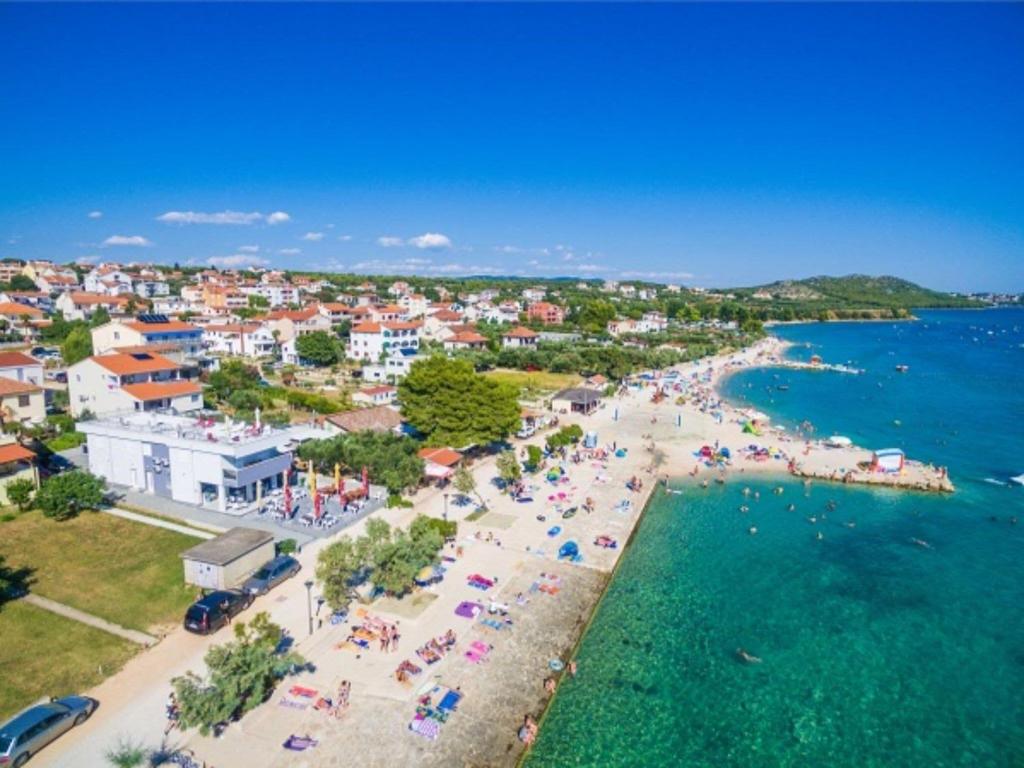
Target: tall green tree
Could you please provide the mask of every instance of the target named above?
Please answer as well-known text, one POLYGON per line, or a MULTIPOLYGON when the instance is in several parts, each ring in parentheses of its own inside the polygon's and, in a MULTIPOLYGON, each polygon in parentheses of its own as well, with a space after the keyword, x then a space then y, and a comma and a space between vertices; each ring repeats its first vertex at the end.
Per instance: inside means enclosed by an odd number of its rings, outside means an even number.
POLYGON ((512 483, 519 479, 522 475, 522 471, 520 463, 514 451, 508 450, 499 454, 496 460, 496 465, 501 479, 507 483, 512 483))
POLYGON ((76 517, 81 511, 98 508, 102 502, 105 485, 103 480, 85 471, 76 470, 52 476, 44 482, 36 495, 36 503, 46 517, 60 521, 76 517))
POLYGON ((339 357, 339 346, 336 339, 330 334, 325 331, 317 331, 299 336, 296 340, 296 350, 300 358, 320 367, 330 365, 338 361, 339 357))
POLYGON ((312 460, 316 468, 325 474, 331 475, 335 464, 339 464, 353 473, 360 473, 363 466, 367 467, 370 478, 374 483, 385 485, 390 493, 397 494, 417 485, 423 477, 424 462, 417 454, 417 443, 408 437, 388 432, 382 433, 369 430, 326 439, 305 441, 299 448, 299 457, 304 460, 312 460))
POLYGON ((294 652, 279 652, 279 646, 283 635, 281 627, 270 622, 268 614, 264 612, 256 615, 250 625, 239 623, 234 626, 235 639, 223 645, 211 647, 204 659, 207 670, 205 678, 191 671, 171 680, 181 709, 179 723, 183 729, 197 728, 204 737, 219 723, 235 720, 258 706, 268 698, 279 681, 306 662, 301 656, 294 652))
POLYGON ((79 326, 72 329, 68 334, 61 347, 62 358, 67 365, 72 365, 92 355, 93 351, 91 334, 87 328, 79 326))
POLYGON ((520 425, 520 411, 515 387, 477 374, 469 361, 435 356, 414 364, 409 373, 399 384, 403 417, 433 445, 449 445, 459 448, 475 444, 485 444, 505 438, 520 425))
POLYGON ((456 471, 452 479, 452 486, 462 495, 467 496, 476 495, 481 507, 486 505, 481 495, 479 494, 475 477, 469 469, 464 466, 460 466, 456 471))
POLYGON ((103 306, 99 306, 93 313, 89 321, 90 327, 95 328, 110 322, 111 318, 108 310, 103 306))

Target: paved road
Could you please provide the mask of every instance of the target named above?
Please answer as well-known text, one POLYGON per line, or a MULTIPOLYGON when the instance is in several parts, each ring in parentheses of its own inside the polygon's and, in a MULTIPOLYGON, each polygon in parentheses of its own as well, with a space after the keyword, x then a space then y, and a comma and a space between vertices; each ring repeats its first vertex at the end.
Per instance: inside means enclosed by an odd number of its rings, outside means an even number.
POLYGON ((29 593, 21 599, 35 606, 118 636, 141 645, 149 646, 157 643, 157 638, 143 632, 126 628, 59 602, 37 595, 29 593))

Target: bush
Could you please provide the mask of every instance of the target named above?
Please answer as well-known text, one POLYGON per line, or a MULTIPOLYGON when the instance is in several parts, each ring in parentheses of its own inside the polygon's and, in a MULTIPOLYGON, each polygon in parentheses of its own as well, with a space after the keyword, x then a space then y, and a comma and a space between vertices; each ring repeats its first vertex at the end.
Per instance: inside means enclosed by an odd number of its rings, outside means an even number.
POLYGON ((281 555, 292 554, 298 550, 297 540, 290 538, 278 542, 277 547, 277 554, 281 555))
POLYGON ((55 452, 66 450, 77 447, 86 442, 87 436, 83 433, 75 431, 65 432, 45 442, 46 447, 55 452))
POLYGON ((36 502, 45 516, 60 521, 75 517, 82 510, 98 508, 102 502, 105 485, 103 480, 85 471, 77 470, 50 477, 36 494, 36 502))
POLYGON ((390 493, 387 499, 387 508, 413 508, 413 503, 405 499, 398 493, 390 493))
POLYGON ((7 496, 10 502, 17 505, 22 512, 30 508, 32 504, 32 497, 35 491, 35 485, 33 481, 26 478, 20 478, 14 480, 7 484, 6 489, 7 496))

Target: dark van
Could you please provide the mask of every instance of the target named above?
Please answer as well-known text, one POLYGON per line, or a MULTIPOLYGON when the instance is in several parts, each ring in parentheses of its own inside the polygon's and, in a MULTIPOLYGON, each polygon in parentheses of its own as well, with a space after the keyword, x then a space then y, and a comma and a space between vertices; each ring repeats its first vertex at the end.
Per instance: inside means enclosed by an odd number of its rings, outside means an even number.
POLYGON ((215 631, 228 623, 230 619, 248 607, 253 602, 253 596, 230 590, 211 592, 194 603, 187 610, 184 621, 185 630, 199 634, 207 634, 215 631))

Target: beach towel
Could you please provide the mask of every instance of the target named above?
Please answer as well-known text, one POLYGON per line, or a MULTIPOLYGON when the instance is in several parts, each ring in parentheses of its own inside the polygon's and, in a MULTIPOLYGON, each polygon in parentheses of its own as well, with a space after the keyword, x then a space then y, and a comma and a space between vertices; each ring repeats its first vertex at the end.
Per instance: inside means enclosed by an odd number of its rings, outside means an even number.
POLYGON ((457 615, 465 618, 474 619, 483 609, 483 605, 479 603, 467 601, 462 601, 454 612, 457 615))
POLYGON ((319 744, 317 740, 307 737, 303 737, 292 735, 283 743, 283 748, 294 751, 303 751, 309 748, 315 747, 319 744))
POLYGON ((318 694, 317 690, 311 688, 295 685, 289 689, 288 693, 293 696, 301 698, 315 698, 318 694))
POLYGON ((438 710, 449 711, 454 711, 462 697, 462 694, 458 692, 449 690, 441 700, 438 705, 438 710))
POLYGON ((413 730, 422 736, 432 741, 437 739, 440 733, 440 723, 435 719, 431 717, 425 717, 419 720, 413 730))
POLYGON ((296 701, 286 698, 281 698, 278 703, 281 706, 294 709, 303 710, 307 708, 309 704, 305 702, 296 701))

